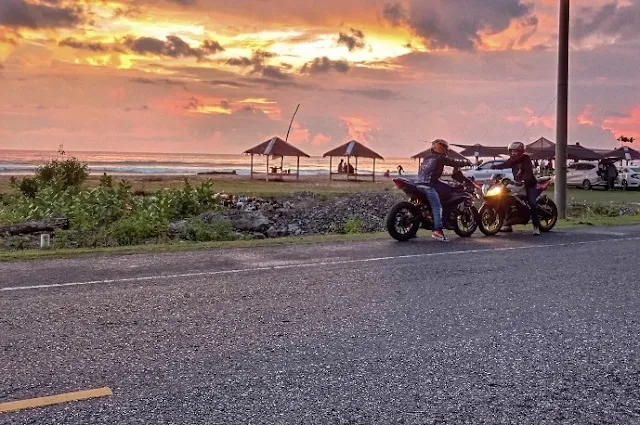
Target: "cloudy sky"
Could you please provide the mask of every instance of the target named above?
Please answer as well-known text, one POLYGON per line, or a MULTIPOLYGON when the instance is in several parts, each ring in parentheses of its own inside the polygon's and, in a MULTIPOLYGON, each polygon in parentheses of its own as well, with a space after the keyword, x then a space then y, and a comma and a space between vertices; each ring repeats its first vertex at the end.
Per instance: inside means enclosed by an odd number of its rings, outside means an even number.
MULTIPOLYGON (((532 141, 542 136, 554 140, 557 55, 557 0, 0 0, 0 148, 56 149, 62 142, 68 150, 237 153, 274 135, 285 136, 292 112, 301 103, 289 140, 315 156, 338 144, 356 138, 385 155, 405 156, 425 147, 424 141, 442 137, 454 143, 505 145, 513 140, 532 141)), ((640 0, 572 0, 569 141, 592 147, 613 148, 619 135, 640 137, 640 0)))

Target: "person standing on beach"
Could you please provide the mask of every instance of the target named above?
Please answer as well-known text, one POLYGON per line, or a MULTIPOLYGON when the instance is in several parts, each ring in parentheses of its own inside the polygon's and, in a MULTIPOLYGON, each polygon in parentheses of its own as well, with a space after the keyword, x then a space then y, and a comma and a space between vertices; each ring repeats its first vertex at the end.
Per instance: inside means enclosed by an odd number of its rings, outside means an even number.
POLYGON ((343 173, 344 171, 344 159, 341 159, 341 160, 338 166, 338 173, 343 173))

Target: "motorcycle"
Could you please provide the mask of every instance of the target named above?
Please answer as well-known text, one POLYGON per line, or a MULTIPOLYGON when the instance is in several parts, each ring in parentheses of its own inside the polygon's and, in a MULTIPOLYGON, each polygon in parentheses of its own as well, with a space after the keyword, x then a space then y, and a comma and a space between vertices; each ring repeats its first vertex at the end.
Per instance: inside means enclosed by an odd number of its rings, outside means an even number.
MULTIPOLYGON (((395 204, 387 214, 386 227, 389 234, 398 241, 407 241, 415 237, 420 228, 433 230, 433 215, 431 207, 425 194, 415 182, 404 178, 394 178, 393 183, 410 197, 409 201, 402 201, 395 204)), ((453 186, 453 190, 451 195, 441 199, 442 209, 443 227, 454 232, 461 237, 470 237, 476 230, 478 226, 478 211, 474 204, 474 198, 477 198, 476 187, 473 182, 464 176, 459 170, 455 169, 451 177, 459 184, 453 186)))
MULTIPOLYGON (((484 235, 493 236, 500 232, 502 226, 523 225, 528 224, 531 218, 531 211, 526 199, 526 189, 522 186, 515 185, 511 180, 495 173, 490 179, 491 183, 482 185, 483 203, 479 211, 479 228, 484 235)), ((536 187, 537 195, 538 216, 540 220, 540 232, 549 232, 556 225, 558 217, 557 207, 553 200, 543 193, 551 183, 551 177, 541 177, 536 187)))

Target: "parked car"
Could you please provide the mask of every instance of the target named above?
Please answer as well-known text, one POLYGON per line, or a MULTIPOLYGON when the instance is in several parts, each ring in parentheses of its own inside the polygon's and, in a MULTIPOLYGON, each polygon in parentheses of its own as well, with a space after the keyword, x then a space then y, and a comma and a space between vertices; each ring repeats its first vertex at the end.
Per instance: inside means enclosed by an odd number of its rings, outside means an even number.
POLYGON ((598 168, 596 164, 585 162, 576 162, 568 165, 566 179, 568 187, 569 186, 583 187, 581 188, 588 190, 594 187, 606 187, 607 183, 598 175, 598 168))
POLYGON ((614 186, 621 187, 625 189, 632 188, 640 188, 640 166, 631 166, 625 166, 618 168, 619 175, 614 186))
POLYGON ((503 174, 505 178, 514 179, 511 169, 497 170, 492 170, 490 166, 501 164, 505 162, 504 160, 494 160, 485 162, 480 165, 469 170, 463 171, 465 177, 478 182, 485 182, 489 180, 493 174, 498 173, 503 174))

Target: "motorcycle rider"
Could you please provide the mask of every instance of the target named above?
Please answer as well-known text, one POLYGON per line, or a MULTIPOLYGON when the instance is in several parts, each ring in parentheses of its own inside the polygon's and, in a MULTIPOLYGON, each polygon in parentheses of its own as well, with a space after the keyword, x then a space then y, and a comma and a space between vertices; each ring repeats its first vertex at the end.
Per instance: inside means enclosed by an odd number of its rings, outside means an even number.
POLYGON ((531 211, 531 218, 533 225, 533 235, 540 235, 540 223, 538 215, 537 200, 537 193, 536 186, 538 182, 534 174, 534 170, 532 160, 525 152, 525 145, 521 142, 515 141, 509 144, 508 149, 510 156, 503 164, 497 165, 492 165, 491 169, 497 170, 502 169, 511 168, 514 176, 516 183, 525 186, 527 198, 527 202, 531 211))
POLYGON ((434 225, 433 229, 432 238, 439 241, 448 241, 443 231, 441 198, 446 197, 452 193, 453 189, 450 185, 440 180, 443 172, 444 166, 459 167, 470 166, 472 162, 455 160, 448 157, 449 145, 445 140, 437 139, 432 142, 431 155, 424 159, 419 171, 417 184, 424 191, 431 206, 433 214, 433 221, 434 225))

